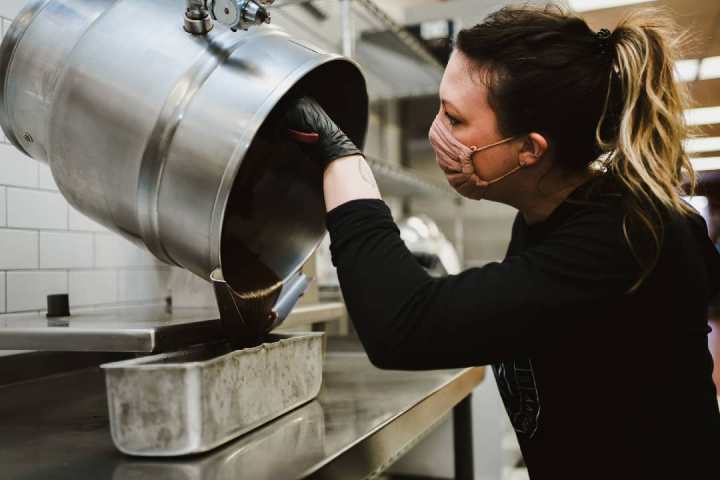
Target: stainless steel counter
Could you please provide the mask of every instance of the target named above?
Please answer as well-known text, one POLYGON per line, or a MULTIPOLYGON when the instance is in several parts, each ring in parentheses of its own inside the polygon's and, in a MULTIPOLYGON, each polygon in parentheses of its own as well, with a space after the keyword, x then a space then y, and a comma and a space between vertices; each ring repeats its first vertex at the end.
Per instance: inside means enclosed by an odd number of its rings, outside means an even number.
MULTIPOLYGON (((172 313, 166 313, 163 307, 143 307, 125 307, 83 312, 57 319, 47 319, 43 314, 23 314, 3 316, 0 320, 0 350, 31 350, 121 352, 148 353, 180 348, 184 346, 216 340, 222 338, 217 308, 175 308, 172 313)), ((339 302, 297 306, 283 324, 284 328, 326 322, 346 315, 345 305, 339 302)))
POLYGON ((381 371, 373 367, 355 344, 341 344, 331 338, 324 371, 324 386, 318 399, 266 426, 212 452, 200 456, 170 460, 152 460, 127 457, 115 450, 109 432, 104 379, 99 369, 95 368, 8 386, 0 387, 0 478, 36 480, 122 480, 281 479, 314 478, 343 479, 366 478, 382 471, 463 401, 482 380, 485 372, 482 368, 449 371, 419 372, 381 371))

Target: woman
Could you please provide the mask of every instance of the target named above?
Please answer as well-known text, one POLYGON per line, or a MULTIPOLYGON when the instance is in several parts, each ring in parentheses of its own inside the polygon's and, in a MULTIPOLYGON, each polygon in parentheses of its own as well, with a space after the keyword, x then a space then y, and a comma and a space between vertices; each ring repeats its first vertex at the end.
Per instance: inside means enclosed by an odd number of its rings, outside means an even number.
POLYGON ((712 454, 720 448, 720 421, 707 342, 706 308, 720 281, 720 261, 709 240, 704 222, 680 197, 685 174, 693 181, 693 169, 683 148, 685 95, 673 78, 673 34, 670 20, 655 10, 630 16, 613 31, 592 32, 583 20, 553 8, 535 9, 525 7, 500 10, 475 27, 461 32, 440 87, 441 107, 429 134, 439 165, 458 192, 467 197, 502 202, 519 209, 505 260, 441 279, 429 277, 405 247, 362 154, 312 99, 301 99, 287 115, 290 129, 319 133, 320 142, 304 147, 326 166, 324 183, 333 258, 351 317, 370 358, 380 369, 435 369, 491 364, 532 478, 720 478, 720 464, 712 454))

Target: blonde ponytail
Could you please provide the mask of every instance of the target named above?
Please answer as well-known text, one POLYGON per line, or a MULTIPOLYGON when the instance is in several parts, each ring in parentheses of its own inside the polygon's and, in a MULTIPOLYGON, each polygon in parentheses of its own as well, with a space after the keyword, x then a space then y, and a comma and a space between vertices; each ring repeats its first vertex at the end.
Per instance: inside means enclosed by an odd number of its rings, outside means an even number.
POLYGON ((694 191, 696 178, 689 158, 684 149, 684 140, 690 135, 684 119, 684 111, 689 103, 688 91, 675 80, 674 65, 682 39, 674 23, 666 13, 657 9, 643 9, 630 14, 620 23, 612 34, 615 56, 606 106, 596 133, 598 142, 604 150, 611 152, 607 159, 607 166, 626 191, 627 213, 624 224, 626 240, 641 266, 641 276, 632 288, 636 289, 649 275, 657 262, 663 242, 665 217, 669 214, 689 215, 693 210, 682 198, 682 185, 687 180, 694 191), (609 138, 603 138, 604 122, 609 116, 608 105, 617 105, 614 134, 609 138))

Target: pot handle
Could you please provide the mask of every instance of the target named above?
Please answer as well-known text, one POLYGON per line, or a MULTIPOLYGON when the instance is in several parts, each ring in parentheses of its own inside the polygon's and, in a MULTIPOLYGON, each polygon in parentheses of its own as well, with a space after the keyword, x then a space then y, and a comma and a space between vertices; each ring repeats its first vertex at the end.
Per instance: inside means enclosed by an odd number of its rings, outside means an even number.
POLYGON ((272 329, 278 327, 289 315, 292 310, 309 286, 310 280, 304 273, 298 272, 286 282, 282 289, 278 299, 273 308, 273 312, 275 319, 272 329))

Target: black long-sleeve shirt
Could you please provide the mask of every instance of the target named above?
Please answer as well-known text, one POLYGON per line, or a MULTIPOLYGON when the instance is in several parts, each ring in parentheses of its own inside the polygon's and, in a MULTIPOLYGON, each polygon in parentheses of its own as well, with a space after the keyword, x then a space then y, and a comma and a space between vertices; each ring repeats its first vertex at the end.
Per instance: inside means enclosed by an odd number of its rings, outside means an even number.
POLYGON ((528 225, 520 214, 514 223, 511 242, 505 260, 442 278, 428 276, 403 243, 387 206, 381 200, 357 200, 341 205, 327 215, 332 254, 351 319, 372 362, 381 368, 423 370, 491 364, 532 479, 587 478, 674 478, 720 478, 720 426, 720 416, 712 377, 712 361, 707 344, 707 305, 720 283, 720 261, 701 218, 676 217, 666 225, 662 250, 656 267, 640 288, 628 294, 640 271, 623 234, 624 207, 619 195, 585 185, 577 191, 540 224, 528 225))

